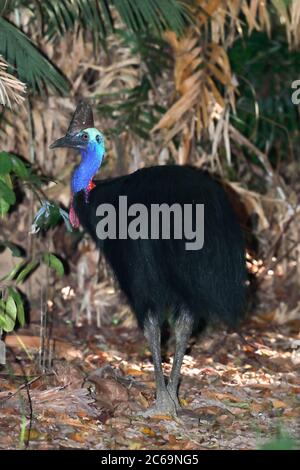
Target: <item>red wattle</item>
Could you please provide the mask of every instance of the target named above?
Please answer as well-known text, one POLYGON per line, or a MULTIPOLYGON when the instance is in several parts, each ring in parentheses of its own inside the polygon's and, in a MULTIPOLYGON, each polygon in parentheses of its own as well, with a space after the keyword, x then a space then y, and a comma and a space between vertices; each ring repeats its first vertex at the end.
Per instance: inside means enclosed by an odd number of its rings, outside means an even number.
MULTIPOLYGON (((80 226, 80 222, 78 217, 74 209, 73 204, 73 199, 74 195, 72 193, 71 197, 69 215, 69 219, 71 224, 73 228, 77 228, 80 226)), ((85 200, 87 204, 88 202, 88 196, 90 191, 95 188, 96 185, 95 184, 92 179, 91 179, 86 189, 85 190, 85 200)))
POLYGON ((70 206, 69 215, 69 219, 71 224, 73 228, 78 228, 80 224, 79 218, 78 217, 74 209, 73 204, 73 193, 71 196, 70 206))
POLYGON ((71 224, 73 228, 78 228, 80 224, 79 220, 73 207, 74 206, 71 206, 69 212, 69 219, 71 224))
POLYGON ((86 192, 88 192, 88 193, 93 189, 94 189, 96 185, 95 184, 92 179, 91 179, 87 188, 86 187, 86 192))

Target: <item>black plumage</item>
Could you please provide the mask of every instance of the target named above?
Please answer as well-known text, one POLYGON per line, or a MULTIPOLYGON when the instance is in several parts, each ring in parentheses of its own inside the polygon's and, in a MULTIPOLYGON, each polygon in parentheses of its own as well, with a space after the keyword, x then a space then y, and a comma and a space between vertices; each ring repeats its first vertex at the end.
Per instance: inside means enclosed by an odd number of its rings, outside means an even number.
POLYGON ((216 318, 232 325, 238 320, 243 311, 245 270, 243 237, 232 208, 222 187, 206 173, 191 167, 175 166, 157 166, 139 170, 132 174, 104 181, 96 181, 96 187, 90 192, 88 205, 84 193, 76 193, 74 200, 74 207, 81 223, 104 253, 114 272, 122 289, 127 296, 142 328, 148 310, 154 310, 162 323, 165 313, 170 311, 175 317, 183 304, 189 308, 196 324, 202 319, 216 318), (178 240, 130 240, 99 240, 96 233, 96 226, 100 219, 95 213, 99 204, 108 203, 115 207, 118 221, 119 195, 127 196, 128 204, 142 203, 150 210, 151 204, 178 204, 199 203, 204 204, 204 229, 205 241, 202 249, 194 251, 185 249, 186 239, 178 240))

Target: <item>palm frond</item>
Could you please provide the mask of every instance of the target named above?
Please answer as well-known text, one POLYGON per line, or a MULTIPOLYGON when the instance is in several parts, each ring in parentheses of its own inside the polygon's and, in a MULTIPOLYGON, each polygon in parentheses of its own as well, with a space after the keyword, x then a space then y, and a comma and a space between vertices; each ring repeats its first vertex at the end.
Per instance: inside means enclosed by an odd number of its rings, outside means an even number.
POLYGON ((63 76, 39 50, 34 45, 25 34, 11 23, 5 19, 0 17, 0 53, 7 61, 11 65, 16 68, 19 78, 31 86, 33 90, 43 92, 45 86, 48 86, 58 91, 62 94, 66 94, 69 87, 67 80, 63 76))
MULTIPOLYGON (((149 139, 151 130, 165 109, 157 105, 154 98, 162 72, 172 68, 171 56, 167 53, 170 49, 166 41, 159 37, 146 32, 138 34, 126 29, 116 31, 113 37, 114 48, 119 50, 118 54, 109 65, 99 65, 87 63, 80 63, 84 67, 97 71, 101 74, 101 80, 97 83, 93 97, 99 101, 98 109, 101 116, 106 118, 106 134, 118 135, 125 131, 129 131, 143 139, 149 139)), ((112 38, 109 38, 110 48, 112 38)))
POLYGON ((26 91, 26 85, 15 77, 15 76, 7 72, 7 68, 9 67, 8 63, 0 56, 0 104, 5 106, 12 107, 12 103, 15 103, 19 105, 23 102, 25 98, 24 95, 26 91))
POLYGON ((107 135, 119 135, 123 132, 129 130, 134 134, 145 140, 150 139, 150 131, 156 123, 163 110, 157 105, 149 104, 149 94, 151 91, 151 85, 146 76, 143 76, 141 81, 138 85, 131 89, 123 89, 120 93, 108 94, 100 98, 105 99, 106 103, 98 105, 98 110, 102 117, 106 117, 113 120, 113 124, 110 128, 106 128, 107 135))
MULTIPOLYGON (((65 0, 60 2, 56 2, 52 0, 46 0, 40 3, 40 12, 44 27, 44 31, 45 35, 48 40, 54 40, 56 37, 65 35, 68 31, 74 31, 78 26, 82 27, 84 31, 89 31, 93 34, 94 43, 104 39, 107 33, 112 30, 112 19, 109 11, 106 6, 106 1, 100 2, 93 0, 65 0)), ((34 14, 35 6, 33 1, 32 5, 27 5, 34 14)))
POLYGON ((188 11, 185 7, 184 3, 177 0, 111 0, 110 4, 115 6, 124 22, 132 30, 136 31, 147 28, 152 28, 159 32, 169 29, 178 33, 183 32, 188 16, 188 11))
MULTIPOLYGON (((165 35, 174 50, 175 60, 174 78, 176 91, 179 95, 179 98, 168 110, 163 116, 153 130, 166 129, 172 129, 168 134, 169 139, 173 138, 182 128, 180 124, 193 108, 195 112, 197 125, 197 134, 200 138, 201 131, 206 129, 210 126, 212 119, 223 112, 226 106, 224 97, 219 88, 225 88, 231 105, 234 109, 234 87, 232 81, 232 76, 228 57, 223 47, 215 43, 201 44, 198 37, 191 31, 189 35, 179 39, 170 31, 165 35)), ((190 118, 194 121, 194 115, 190 118)))
MULTIPOLYGON (((45 35, 50 40, 63 35, 70 30, 74 30, 79 26, 93 34, 94 42, 104 40, 108 33, 113 31, 116 17, 119 16, 128 29, 135 32, 140 32, 148 30, 152 30, 157 33, 170 29, 179 34, 183 32, 186 25, 190 17, 188 9, 184 1, 174 0, 65 0, 59 2, 51 0, 46 0, 39 3, 39 12, 43 22, 45 35)), ((35 16, 36 8, 36 2, 24 1, 24 6, 30 9, 35 16)))

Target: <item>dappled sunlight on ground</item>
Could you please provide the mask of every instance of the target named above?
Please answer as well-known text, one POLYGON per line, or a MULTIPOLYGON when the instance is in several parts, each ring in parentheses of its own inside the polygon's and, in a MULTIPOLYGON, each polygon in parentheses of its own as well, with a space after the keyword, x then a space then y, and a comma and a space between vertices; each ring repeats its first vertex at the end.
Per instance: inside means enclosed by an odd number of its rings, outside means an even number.
MULTIPOLYGON (((0 412, 1 425, 0 448, 18 448, 28 444, 30 448, 161 449, 254 449, 283 429, 296 443, 300 435, 300 373, 299 349, 300 342, 299 325, 285 325, 265 324, 252 322, 243 326, 239 333, 229 333, 223 330, 210 330, 196 341, 192 340, 183 364, 180 397, 184 412, 175 420, 162 416, 142 419, 137 412, 153 404, 155 388, 151 357, 141 332, 136 329, 122 326, 108 326, 93 330, 93 335, 87 326, 77 329, 75 333, 66 325, 61 325, 54 332, 54 361, 52 369, 43 375, 37 369, 36 360, 40 339, 24 330, 7 338, 8 351, 8 366, 1 371, 0 412), (24 386, 24 372, 28 377, 28 387, 24 386)), ((172 366, 173 353, 172 346, 164 364, 164 371, 167 377, 172 366)))

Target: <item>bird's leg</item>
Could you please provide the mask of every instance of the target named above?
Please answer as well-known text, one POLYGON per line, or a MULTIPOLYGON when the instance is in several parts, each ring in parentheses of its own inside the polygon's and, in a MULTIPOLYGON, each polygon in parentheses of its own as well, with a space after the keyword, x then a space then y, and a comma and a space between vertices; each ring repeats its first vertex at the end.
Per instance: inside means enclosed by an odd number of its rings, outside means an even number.
POLYGON ((169 380, 168 384, 167 389, 172 399, 176 404, 177 408, 181 408, 178 399, 178 389, 180 376, 180 372, 183 360, 189 339, 191 335, 193 327, 193 319, 188 310, 182 310, 176 321, 175 326, 175 339, 176 341, 175 352, 172 369, 169 380))
POLYGON ((171 414, 172 416, 176 416, 176 405, 168 393, 164 378, 161 361, 161 330, 158 318, 151 313, 149 313, 144 324, 144 333, 149 345, 152 354, 156 384, 156 398, 155 407, 148 410, 142 415, 147 416, 162 414, 171 414))

